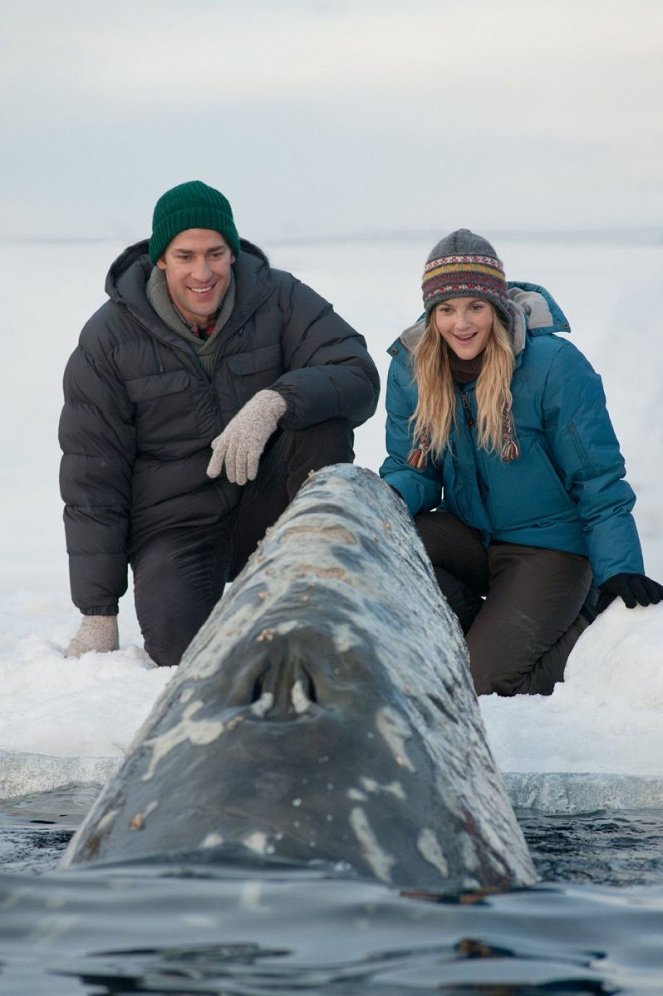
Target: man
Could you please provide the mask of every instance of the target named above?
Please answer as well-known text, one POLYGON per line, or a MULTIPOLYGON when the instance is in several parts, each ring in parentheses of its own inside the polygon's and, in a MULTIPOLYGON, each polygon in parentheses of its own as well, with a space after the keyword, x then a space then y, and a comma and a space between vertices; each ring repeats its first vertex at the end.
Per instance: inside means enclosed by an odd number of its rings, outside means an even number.
POLYGON ((64 379, 65 403, 60 423, 61 479, 72 597, 84 618, 66 654, 118 649, 117 602, 126 589, 128 564, 132 566, 136 609, 148 654, 158 665, 174 665, 221 596, 225 583, 235 577, 265 532, 286 507, 309 472, 329 464, 353 461, 353 428, 371 416, 377 404, 380 380, 363 338, 335 313, 329 303, 288 273, 271 268, 263 252, 238 236, 229 202, 220 192, 196 180, 169 189, 155 205, 151 239, 128 248, 112 265, 105 286, 110 299, 91 317, 67 366, 64 379))

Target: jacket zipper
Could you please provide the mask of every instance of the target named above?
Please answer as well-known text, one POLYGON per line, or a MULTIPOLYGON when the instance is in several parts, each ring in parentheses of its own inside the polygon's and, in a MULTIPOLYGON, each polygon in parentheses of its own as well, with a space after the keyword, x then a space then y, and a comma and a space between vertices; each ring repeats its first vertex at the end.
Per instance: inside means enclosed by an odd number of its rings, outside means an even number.
POLYGON ((461 390, 461 400, 466 423, 469 430, 475 429, 477 424, 474 418, 471 410, 466 392, 461 390))
POLYGON ((472 412, 466 391, 460 390, 461 401, 466 424, 469 431, 470 438, 476 455, 475 460, 477 486, 482 499, 485 503, 489 490, 480 472, 478 456, 476 443, 474 438, 473 431, 477 427, 477 423, 472 412))

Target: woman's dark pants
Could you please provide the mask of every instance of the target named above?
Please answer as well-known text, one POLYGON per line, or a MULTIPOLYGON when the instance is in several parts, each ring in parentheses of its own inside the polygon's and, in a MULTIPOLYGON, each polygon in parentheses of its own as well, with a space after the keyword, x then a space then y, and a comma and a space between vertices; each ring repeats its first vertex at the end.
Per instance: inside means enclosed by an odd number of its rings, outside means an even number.
POLYGON ((580 613, 591 586, 592 574, 587 558, 565 552, 507 543, 492 543, 485 548, 478 533, 443 510, 417 515, 415 523, 431 560, 439 586, 459 620, 468 644, 471 670, 477 694, 551 694, 555 683, 563 680, 564 669, 571 650, 588 623, 580 613))
POLYGON ((266 532, 290 503, 309 472, 336 463, 350 463, 354 460, 352 428, 344 420, 330 420, 299 431, 281 431, 272 438, 260 461, 258 476, 242 488, 239 503, 229 515, 213 516, 203 521, 191 521, 156 535, 136 551, 132 559, 136 610, 147 653, 157 665, 170 666, 178 664, 186 648, 220 598, 226 582, 235 578, 266 532))

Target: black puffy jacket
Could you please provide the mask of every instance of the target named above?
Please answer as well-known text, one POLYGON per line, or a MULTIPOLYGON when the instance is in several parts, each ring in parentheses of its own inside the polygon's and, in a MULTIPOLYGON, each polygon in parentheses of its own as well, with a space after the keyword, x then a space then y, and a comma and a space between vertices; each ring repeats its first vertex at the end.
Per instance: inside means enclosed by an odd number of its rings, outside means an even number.
POLYGON ((127 568, 133 545, 156 531, 188 521, 228 513, 239 498, 239 488, 222 478, 211 482, 206 473, 211 441, 256 392, 267 387, 280 392, 288 406, 279 423, 285 429, 299 429, 338 417, 358 426, 375 412, 379 391, 379 376, 362 337, 337 315, 329 303, 288 273, 271 268, 261 251, 245 241, 235 264, 235 304, 231 315, 221 331, 213 378, 208 378, 192 346, 160 320, 147 301, 145 287, 152 268, 145 241, 129 248, 112 265, 105 286, 110 299, 88 321, 64 373, 65 402, 58 430, 63 456, 60 475, 73 602, 85 613, 113 614, 127 585, 127 568))

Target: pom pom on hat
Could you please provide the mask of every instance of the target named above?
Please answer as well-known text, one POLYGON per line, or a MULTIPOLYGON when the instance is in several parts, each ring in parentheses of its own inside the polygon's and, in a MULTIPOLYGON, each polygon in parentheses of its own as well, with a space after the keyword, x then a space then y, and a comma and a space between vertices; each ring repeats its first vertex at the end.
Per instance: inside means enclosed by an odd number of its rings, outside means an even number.
POLYGON ((225 239, 235 256, 239 255, 240 247, 239 237, 234 221, 229 201, 220 192, 200 181, 196 180, 183 183, 165 192, 158 200, 153 213, 152 235, 149 242, 149 257, 155 265, 171 241, 181 232, 193 228, 201 228, 219 232, 225 239))
POLYGON ((459 229, 439 241, 430 253, 426 263, 422 281, 423 302, 427 316, 439 302, 458 297, 468 297, 484 299, 493 304, 508 327, 510 326, 510 315, 508 307, 507 286, 503 266, 491 244, 485 239, 467 229, 459 229))

